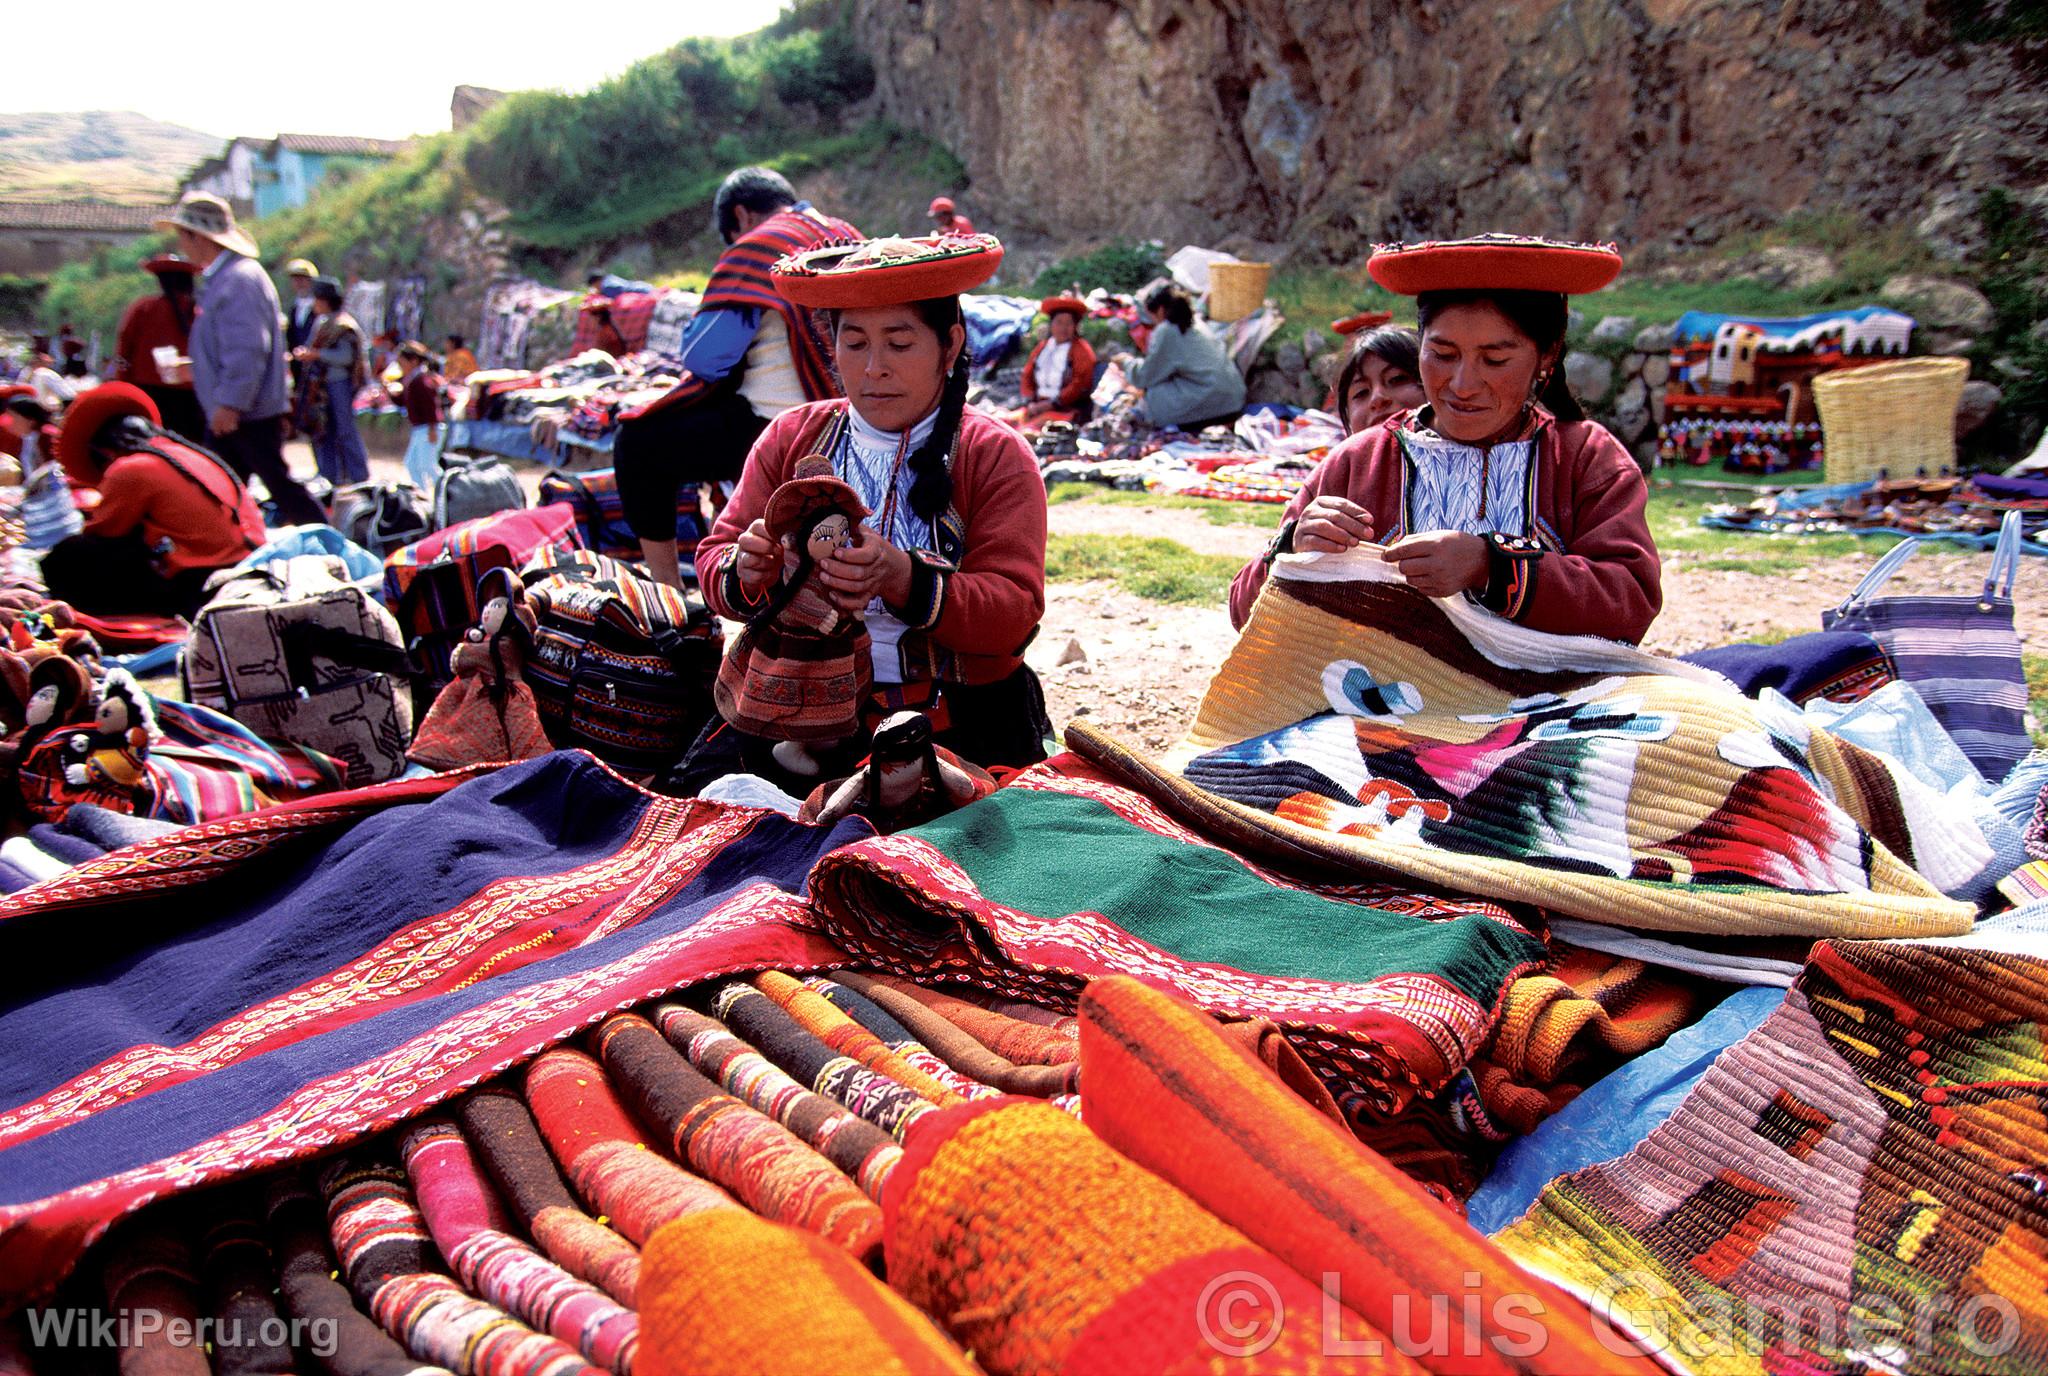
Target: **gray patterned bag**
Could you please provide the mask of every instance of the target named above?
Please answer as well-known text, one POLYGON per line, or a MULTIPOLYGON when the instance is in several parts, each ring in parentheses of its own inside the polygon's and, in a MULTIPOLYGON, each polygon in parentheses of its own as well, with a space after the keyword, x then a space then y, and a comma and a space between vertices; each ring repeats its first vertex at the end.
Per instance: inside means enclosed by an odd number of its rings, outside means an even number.
POLYGON ((304 746, 334 757, 351 787, 383 782, 402 772, 414 722, 410 698, 403 676, 404 651, 397 623, 380 602, 348 582, 340 559, 306 555, 216 582, 209 603, 199 611, 181 659, 188 700, 229 713, 265 739, 304 746))

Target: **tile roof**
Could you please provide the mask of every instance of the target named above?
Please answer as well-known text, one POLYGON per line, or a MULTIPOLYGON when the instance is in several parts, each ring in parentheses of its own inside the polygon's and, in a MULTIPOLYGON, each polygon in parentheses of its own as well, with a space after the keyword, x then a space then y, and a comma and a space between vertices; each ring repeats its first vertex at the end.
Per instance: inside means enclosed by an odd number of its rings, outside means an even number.
POLYGON ((88 230, 138 233, 149 232, 156 218, 168 213, 169 207, 157 205, 122 205, 86 200, 62 201, 0 201, 0 229, 88 230))
POLYGON ((394 156, 406 146, 406 141, 347 136, 281 133, 275 141, 283 150, 315 155, 334 156, 394 156))

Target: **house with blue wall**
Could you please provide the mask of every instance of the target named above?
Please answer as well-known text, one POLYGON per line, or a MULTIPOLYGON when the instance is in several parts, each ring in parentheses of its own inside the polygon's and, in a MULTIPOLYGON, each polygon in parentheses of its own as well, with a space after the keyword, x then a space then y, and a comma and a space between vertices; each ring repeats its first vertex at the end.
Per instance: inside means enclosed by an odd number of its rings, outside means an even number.
POLYGON ((205 190, 229 200, 239 216, 257 218, 305 204, 326 174, 336 165, 389 159, 407 146, 404 141, 333 135, 283 134, 267 140, 243 137, 231 140, 222 154, 199 165, 185 180, 180 191, 205 190))

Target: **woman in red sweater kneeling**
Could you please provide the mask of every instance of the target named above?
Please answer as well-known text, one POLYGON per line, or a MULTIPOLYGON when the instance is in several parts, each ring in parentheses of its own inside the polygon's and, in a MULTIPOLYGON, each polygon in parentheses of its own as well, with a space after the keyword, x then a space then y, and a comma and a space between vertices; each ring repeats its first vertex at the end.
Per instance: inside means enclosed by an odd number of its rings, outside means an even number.
POLYGON ((216 455, 163 429, 155 402, 137 386, 109 382, 81 396, 67 412, 57 440, 57 457, 74 482, 99 489, 101 500, 87 515, 83 532, 59 542, 43 557, 42 572, 51 596, 94 615, 159 614, 190 616, 203 604, 203 585, 214 571, 234 565, 265 540, 260 508, 240 478, 216 455))
MULTIPOLYGON (((799 406, 775 419, 752 447, 735 494, 696 553, 698 580, 713 611, 743 622, 772 613, 785 571, 785 549, 768 535, 764 518, 770 497, 806 459, 829 462, 832 473, 853 487, 870 513, 848 545, 816 563, 818 584, 840 611, 865 618, 874 682, 863 725, 909 707, 931 716, 936 742, 979 766, 1022 766, 1042 759, 1049 728, 1038 680, 1021 658, 1045 610, 1046 498, 1035 458, 1016 431, 965 406, 969 368, 959 294, 988 279, 1001 261, 1002 247, 992 236, 931 236, 820 248, 780 261, 773 272, 777 288, 792 302, 819 311, 846 397, 799 406)), ((673 778, 683 792, 740 769, 786 780, 770 758, 771 743, 714 720, 673 778)), ((864 733, 847 746, 844 761, 820 761, 827 778, 859 760, 864 733)))
POLYGON ((1646 521, 1647 486, 1635 460, 1613 434, 1585 417, 1565 383, 1561 365, 1569 294, 1598 290, 1617 275, 1622 260, 1612 248, 1488 234, 1473 240, 1380 248, 1367 265, 1382 287, 1419 298, 1420 379, 1428 404, 1352 436, 1319 465, 1289 507, 1273 546, 1239 573, 1229 595, 1233 624, 1246 622, 1274 558, 1283 553, 1333 553, 1376 540, 1412 587, 1432 597, 1466 596, 1508 618, 1542 631, 1640 642, 1661 607, 1661 564, 1646 521))

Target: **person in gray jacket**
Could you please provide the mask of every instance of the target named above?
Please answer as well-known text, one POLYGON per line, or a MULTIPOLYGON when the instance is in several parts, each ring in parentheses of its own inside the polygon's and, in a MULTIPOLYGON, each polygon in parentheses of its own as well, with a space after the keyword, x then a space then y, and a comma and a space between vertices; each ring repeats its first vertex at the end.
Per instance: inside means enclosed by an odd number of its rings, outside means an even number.
POLYGON ((1196 432, 1210 425, 1232 423, 1242 411, 1246 396, 1244 380, 1219 340, 1195 319, 1189 298, 1170 284, 1162 283, 1148 291, 1139 304, 1154 326, 1144 359, 1119 356, 1129 382, 1144 392, 1143 413, 1152 425, 1196 432))
POLYGON ((318 502, 291 475, 282 450, 287 397, 281 313, 274 285, 257 260, 257 245, 236 225, 231 208, 220 197, 192 191, 155 227, 176 233, 180 253, 200 268, 197 311, 188 346, 194 390, 205 417, 212 448, 245 479, 260 477, 283 524, 321 524, 327 519, 318 502))

